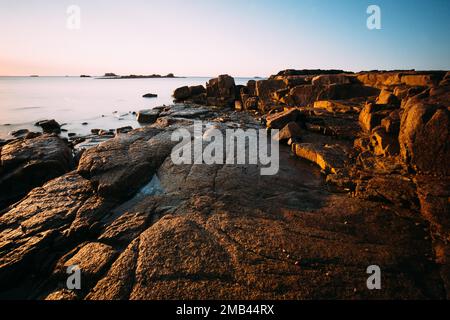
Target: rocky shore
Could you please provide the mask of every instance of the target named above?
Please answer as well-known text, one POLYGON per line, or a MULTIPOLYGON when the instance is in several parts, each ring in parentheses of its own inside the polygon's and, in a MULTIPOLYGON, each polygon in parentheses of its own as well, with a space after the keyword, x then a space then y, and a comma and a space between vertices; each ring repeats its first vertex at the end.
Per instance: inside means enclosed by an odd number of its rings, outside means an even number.
POLYGON ((449 149, 450 73, 405 71, 349 73, 338 70, 286 70, 265 80, 251 81, 245 86, 236 86, 233 77, 222 75, 203 85, 179 88, 174 91, 175 105, 140 111, 137 115, 144 128, 113 132, 100 144, 81 151, 55 133, 29 134, 0 143, 0 298, 49 299, 445 299, 450 297, 450 154, 449 149), (176 143, 171 140, 172 131, 183 128, 192 133, 194 120, 202 120, 210 127, 223 131, 232 128, 263 128, 280 130, 280 170, 276 176, 260 176, 258 165, 175 165, 169 155, 176 143), (366 288, 367 266, 379 265, 383 272, 383 289, 371 291, 366 288), (82 271, 82 289, 73 291, 66 290, 67 268, 78 264, 82 271))

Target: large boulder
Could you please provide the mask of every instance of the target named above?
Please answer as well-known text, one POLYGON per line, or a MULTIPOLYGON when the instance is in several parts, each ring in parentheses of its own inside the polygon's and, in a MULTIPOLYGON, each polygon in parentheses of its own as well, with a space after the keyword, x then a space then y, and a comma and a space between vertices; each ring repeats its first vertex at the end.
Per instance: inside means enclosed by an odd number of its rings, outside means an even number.
POLYGON ((190 97, 190 91, 188 86, 184 86, 179 88, 178 88, 174 91, 173 96, 176 100, 180 100, 178 101, 184 100, 190 97))
POLYGON ((41 127, 44 133, 59 133, 61 132, 61 128, 60 124, 53 119, 51 120, 45 120, 37 122, 35 125, 41 127))
POLYGON ((137 120, 139 123, 150 124, 155 123, 157 120, 161 111, 161 109, 157 108, 156 109, 152 109, 144 110, 139 111, 137 115, 137 120))
POLYGON ((265 111, 268 107, 274 103, 272 97, 275 92, 282 89, 287 89, 286 85, 283 80, 261 80, 256 82, 256 93, 259 98, 259 103, 261 111, 265 111))
POLYGON ((234 102, 236 98, 236 87, 235 83, 234 78, 228 75, 221 75, 217 78, 211 79, 206 85, 206 89, 207 103, 210 105, 215 105, 221 107, 230 107, 234 106, 234 102))
POLYGON ((32 189, 42 185, 46 182, 67 172, 72 169, 73 161, 72 152, 67 143, 57 136, 47 134, 31 139, 17 139, 7 144, 1 148, 0 157, 0 209, 18 200, 32 189))
POLYGON ((419 95, 411 99, 406 103, 404 112, 401 121, 401 126, 399 139, 403 160, 418 172, 446 175, 450 175, 450 137, 449 133, 450 121, 450 92, 449 87, 441 87, 434 90, 430 90, 425 94, 419 95))

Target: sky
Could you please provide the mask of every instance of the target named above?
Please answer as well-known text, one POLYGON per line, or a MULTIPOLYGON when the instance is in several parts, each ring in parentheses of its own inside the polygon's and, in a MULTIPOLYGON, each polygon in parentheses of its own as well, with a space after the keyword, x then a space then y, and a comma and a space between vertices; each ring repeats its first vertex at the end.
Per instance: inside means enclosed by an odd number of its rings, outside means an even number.
POLYGON ((0 75, 101 75, 107 72, 119 74, 163 74, 172 73, 182 76, 213 76, 226 73, 235 76, 267 76, 284 69, 337 68, 351 71, 399 69, 436 70, 450 70, 450 0, 444 0, 252 0, 18 0, 0 0, 0 75), (378 5, 381 11, 381 30, 368 30, 367 25, 369 5, 378 5), (73 14, 66 12, 72 4, 80 8, 80 29, 67 28, 67 22, 75 22, 73 14))

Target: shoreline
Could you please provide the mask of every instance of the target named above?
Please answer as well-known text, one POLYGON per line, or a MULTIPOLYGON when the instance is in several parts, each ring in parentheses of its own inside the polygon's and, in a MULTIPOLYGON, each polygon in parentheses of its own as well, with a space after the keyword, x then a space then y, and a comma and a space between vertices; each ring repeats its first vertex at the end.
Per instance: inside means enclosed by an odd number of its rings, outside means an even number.
MULTIPOLYGON (((332 296, 339 299, 445 299, 449 293, 450 248, 446 240, 450 234, 450 227, 441 215, 449 210, 450 170, 448 133, 450 117, 450 73, 379 73, 349 74, 333 73, 307 74, 303 71, 288 70, 261 81, 250 80, 246 85, 237 85, 232 77, 224 75, 211 79, 206 86, 198 85, 177 88, 174 92, 175 104, 137 112, 142 128, 112 133, 100 144, 82 150, 50 133, 17 140, 1 147, 8 178, 16 182, 16 194, 3 192, 0 235, 10 244, 0 255, 1 296, 8 296, 8 288, 22 284, 16 298, 60 300, 158 299, 170 297, 181 299, 308 299, 332 296), (276 137, 280 144, 279 172, 271 177, 260 175, 261 164, 194 164, 196 154, 191 154, 191 163, 174 164, 171 153, 178 143, 170 138, 177 129, 193 133, 195 119, 224 134, 230 129, 253 129, 280 130, 276 137), (68 291, 60 284, 67 267, 75 263, 91 271, 82 291, 68 291), (366 290, 367 268, 376 264, 383 269, 383 291, 366 290), (31 179, 20 180, 24 173, 44 179, 30 186, 31 179), (27 264, 28 259, 35 259, 36 265, 27 264), (33 274, 32 281, 22 275, 33 274)), ((40 125, 51 131, 58 126, 51 122, 40 125)), ((249 152, 251 145, 247 140, 243 154, 249 152)), ((199 138, 206 142, 209 128, 199 138)))

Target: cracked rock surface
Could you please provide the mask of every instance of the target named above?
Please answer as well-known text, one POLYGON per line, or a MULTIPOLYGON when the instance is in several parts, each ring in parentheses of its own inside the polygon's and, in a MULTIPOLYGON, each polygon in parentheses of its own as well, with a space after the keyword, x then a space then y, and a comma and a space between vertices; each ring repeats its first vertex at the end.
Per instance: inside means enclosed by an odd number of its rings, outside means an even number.
MULTIPOLYGON (((3 211, 0 216, 0 298, 65 300, 82 299, 315 299, 437 299, 446 297, 445 275, 434 259, 433 239, 429 237, 429 224, 418 210, 385 201, 381 203, 370 197, 352 197, 349 193, 335 192, 326 182, 318 167, 305 160, 296 158, 287 146, 280 146, 280 170, 276 176, 261 176, 259 165, 174 165, 170 155, 177 142, 171 141, 171 133, 180 127, 192 132, 192 119, 201 119, 220 130, 231 128, 258 128, 259 124, 251 116, 208 108, 183 107, 179 105, 173 110, 161 110, 161 116, 153 125, 121 135, 84 152, 76 169, 33 190, 22 200, 3 211), (383 270, 383 291, 367 291, 367 267, 378 264, 383 270), (66 289, 66 267, 80 265, 82 290, 70 291, 66 289)), ((437 191, 430 194, 419 191, 420 201, 431 207, 444 206, 445 196, 437 191)), ((372 189, 381 190, 382 182, 372 181, 372 189)), ((323 133, 320 138, 325 146, 331 138, 323 133)), ((405 197, 417 191, 412 187, 404 191, 405 197)))

